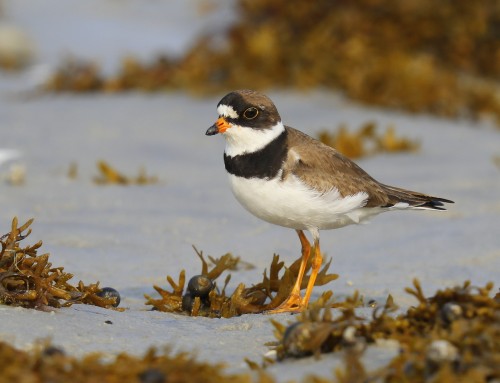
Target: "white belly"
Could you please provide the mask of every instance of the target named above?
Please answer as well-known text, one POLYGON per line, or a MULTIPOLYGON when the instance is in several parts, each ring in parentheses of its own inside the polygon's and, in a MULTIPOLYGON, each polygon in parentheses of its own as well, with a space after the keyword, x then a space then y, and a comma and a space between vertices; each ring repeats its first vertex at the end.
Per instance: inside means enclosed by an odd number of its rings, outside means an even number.
POLYGON ((279 177, 269 180, 254 178, 250 179, 229 175, 232 191, 239 202, 250 212, 256 216, 268 222, 282 226, 297 229, 334 229, 355 223, 359 223, 369 217, 382 211, 382 209, 372 208, 363 208, 369 195, 363 192, 350 196, 342 197, 336 189, 324 194, 319 193, 309 188, 294 177, 288 177, 286 181, 281 181, 279 177))

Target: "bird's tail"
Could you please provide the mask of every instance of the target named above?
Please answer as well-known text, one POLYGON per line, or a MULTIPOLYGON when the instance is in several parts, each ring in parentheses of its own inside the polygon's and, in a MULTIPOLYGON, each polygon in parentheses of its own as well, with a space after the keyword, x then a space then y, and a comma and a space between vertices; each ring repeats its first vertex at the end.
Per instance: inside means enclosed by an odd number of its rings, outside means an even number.
POLYGON ((421 193, 386 185, 382 185, 389 198, 389 202, 386 207, 389 208, 408 208, 430 210, 446 210, 445 203, 454 203, 454 201, 438 197, 431 196, 421 193))

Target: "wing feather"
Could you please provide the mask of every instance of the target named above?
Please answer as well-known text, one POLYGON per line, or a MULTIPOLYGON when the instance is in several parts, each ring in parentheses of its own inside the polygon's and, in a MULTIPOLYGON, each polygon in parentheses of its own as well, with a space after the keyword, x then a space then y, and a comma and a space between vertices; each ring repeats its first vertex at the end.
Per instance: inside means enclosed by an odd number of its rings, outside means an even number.
POLYGON ((369 196, 365 206, 371 207, 388 205, 389 199, 382 186, 355 163, 334 149, 293 128, 286 127, 288 134, 288 144, 289 154, 284 165, 283 177, 293 175, 311 188, 323 194, 336 188, 343 197, 354 195, 363 192, 369 196))

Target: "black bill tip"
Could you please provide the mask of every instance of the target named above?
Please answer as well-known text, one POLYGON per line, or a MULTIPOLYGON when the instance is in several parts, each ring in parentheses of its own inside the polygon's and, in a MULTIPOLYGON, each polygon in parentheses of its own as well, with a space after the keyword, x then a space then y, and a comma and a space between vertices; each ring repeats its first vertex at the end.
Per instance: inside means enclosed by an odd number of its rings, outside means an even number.
POLYGON ((210 136, 215 135, 219 133, 218 130, 217 126, 215 124, 213 125, 209 128, 208 129, 205 134, 208 136, 210 136))

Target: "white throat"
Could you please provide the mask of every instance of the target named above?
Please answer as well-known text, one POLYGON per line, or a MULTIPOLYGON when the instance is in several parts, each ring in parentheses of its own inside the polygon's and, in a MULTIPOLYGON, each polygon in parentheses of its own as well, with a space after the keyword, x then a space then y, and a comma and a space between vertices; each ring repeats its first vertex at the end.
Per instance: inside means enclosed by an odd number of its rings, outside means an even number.
POLYGON ((226 140, 225 155, 232 157, 246 153, 253 153, 263 148, 281 134, 286 129, 280 120, 276 125, 268 129, 254 129, 237 125, 233 125, 222 134, 226 140))

